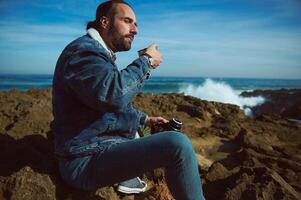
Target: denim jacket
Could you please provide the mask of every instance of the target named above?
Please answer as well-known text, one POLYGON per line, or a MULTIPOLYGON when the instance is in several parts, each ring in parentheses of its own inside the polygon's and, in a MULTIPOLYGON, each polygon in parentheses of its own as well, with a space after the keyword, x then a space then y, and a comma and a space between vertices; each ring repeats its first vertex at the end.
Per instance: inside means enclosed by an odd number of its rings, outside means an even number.
POLYGON ((144 124, 146 118, 146 114, 137 110, 132 106, 132 102, 136 95, 140 90, 144 81, 150 76, 151 67, 146 58, 142 56, 135 60, 124 69, 120 71, 115 64, 106 50, 95 40, 88 35, 85 35, 72 42, 63 50, 57 62, 53 80, 53 99, 52 99, 54 119, 52 123, 52 128, 55 134, 55 149, 57 154, 61 156, 82 156, 98 152, 103 151, 106 145, 102 145, 104 141, 113 140, 119 142, 126 140, 133 139, 137 130, 140 125, 144 124))

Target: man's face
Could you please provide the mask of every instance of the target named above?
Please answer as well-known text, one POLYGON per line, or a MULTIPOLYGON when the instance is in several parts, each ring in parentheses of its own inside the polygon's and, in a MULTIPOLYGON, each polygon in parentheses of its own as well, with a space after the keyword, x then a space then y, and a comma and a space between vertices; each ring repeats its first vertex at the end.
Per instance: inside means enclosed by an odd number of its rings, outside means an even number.
POLYGON ((119 51, 125 51, 129 50, 134 39, 134 37, 137 33, 138 32, 135 15, 132 9, 128 6, 124 4, 118 4, 116 10, 117 11, 115 15, 110 19, 110 23, 108 33, 109 45, 112 51, 116 52, 119 51))

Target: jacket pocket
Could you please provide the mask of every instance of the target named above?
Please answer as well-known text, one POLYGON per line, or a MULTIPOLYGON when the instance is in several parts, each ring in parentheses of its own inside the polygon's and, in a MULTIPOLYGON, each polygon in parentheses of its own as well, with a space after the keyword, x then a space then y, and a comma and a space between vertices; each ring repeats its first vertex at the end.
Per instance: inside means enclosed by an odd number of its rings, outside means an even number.
POLYGON ((99 141, 97 141, 97 138, 93 138, 95 139, 90 139, 90 143, 85 142, 81 144, 77 145, 75 145, 71 143, 68 145, 66 147, 64 151, 64 156, 71 158, 81 157, 103 152, 105 150, 105 146, 99 145, 99 141), (93 141, 94 140, 96 141, 93 141))
POLYGON ((64 147, 63 152, 63 157, 79 157, 93 154, 104 151, 104 147, 98 144, 100 143, 102 138, 100 136, 107 132, 110 126, 110 123, 102 118, 100 118, 90 125, 90 126, 83 130, 76 136, 67 142, 64 147))
POLYGON ((103 136, 105 137, 98 137, 90 138, 89 141, 90 142, 82 143, 79 145, 75 145, 71 143, 69 144, 71 145, 67 145, 64 151, 64 157, 71 158, 81 157, 85 156, 92 155, 104 152, 107 149, 116 144, 118 144, 129 140, 129 139, 120 137, 116 137, 116 138, 107 136, 109 137, 103 136))

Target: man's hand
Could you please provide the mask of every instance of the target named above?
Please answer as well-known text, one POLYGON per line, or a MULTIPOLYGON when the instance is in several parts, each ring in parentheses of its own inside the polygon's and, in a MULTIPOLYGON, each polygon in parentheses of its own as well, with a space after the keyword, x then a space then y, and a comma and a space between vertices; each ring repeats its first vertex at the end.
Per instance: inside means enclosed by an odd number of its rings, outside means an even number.
POLYGON ((157 44, 153 44, 148 47, 147 48, 145 52, 145 54, 147 54, 152 57, 152 62, 151 64, 153 68, 157 68, 163 60, 162 57, 161 53, 156 49, 158 49, 157 44))
POLYGON ((169 121, 166 119, 162 117, 147 117, 145 125, 151 128, 157 125, 164 124, 164 123, 168 123, 169 121))

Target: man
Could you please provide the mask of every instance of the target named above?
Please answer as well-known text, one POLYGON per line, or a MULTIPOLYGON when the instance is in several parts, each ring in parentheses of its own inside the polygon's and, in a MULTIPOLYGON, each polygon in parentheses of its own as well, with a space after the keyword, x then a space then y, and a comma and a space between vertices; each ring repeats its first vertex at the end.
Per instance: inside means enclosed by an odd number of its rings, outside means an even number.
POLYGON ((129 50, 136 34, 138 33, 135 14, 130 5, 123 1, 112 0, 100 4, 97 9, 95 21, 87 23, 87 34, 70 43, 64 50, 58 60, 55 71, 53 83, 53 105, 55 140, 55 150, 59 160, 59 167, 62 178, 72 186, 80 189, 89 190, 120 183, 118 189, 123 192, 136 193, 142 192, 137 188, 131 186, 132 182, 138 181, 138 185, 143 182, 136 177, 149 170, 160 167, 165 167, 169 189, 176 199, 204 199, 194 151, 190 142, 184 134, 168 131, 136 139, 137 133, 140 126, 152 126, 168 122, 163 117, 151 117, 132 107, 132 101, 141 88, 143 82, 149 78, 151 71, 159 66, 162 61, 162 57, 155 44, 150 45, 145 52, 124 69, 119 71, 114 63, 115 57, 115 52, 129 50))

